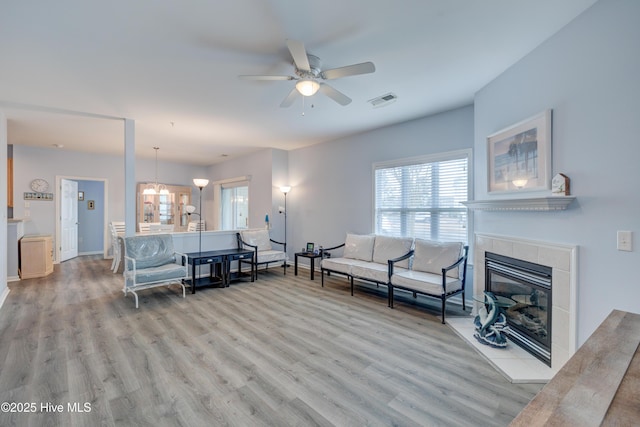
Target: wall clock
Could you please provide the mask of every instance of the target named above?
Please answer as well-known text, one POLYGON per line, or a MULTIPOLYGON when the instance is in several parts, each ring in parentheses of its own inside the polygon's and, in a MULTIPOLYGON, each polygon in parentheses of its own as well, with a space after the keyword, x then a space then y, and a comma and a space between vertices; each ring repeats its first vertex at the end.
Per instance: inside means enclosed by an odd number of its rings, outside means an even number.
POLYGON ((45 179, 41 179, 39 178, 31 181, 30 186, 33 191, 37 192, 42 193, 46 192, 49 188, 49 184, 45 179))

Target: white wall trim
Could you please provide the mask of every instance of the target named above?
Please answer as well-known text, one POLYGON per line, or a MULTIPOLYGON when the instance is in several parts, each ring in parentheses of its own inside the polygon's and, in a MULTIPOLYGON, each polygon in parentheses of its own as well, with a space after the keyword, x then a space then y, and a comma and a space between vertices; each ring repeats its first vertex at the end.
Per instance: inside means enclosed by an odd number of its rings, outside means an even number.
POLYGON ((102 252, 104 260, 108 258, 108 253, 110 246, 110 238, 108 230, 108 220, 109 222, 108 207, 109 194, 108 187, 108 179, 103 178, 72 176, 56 175, 56 181, 55 188, 57 189, 55 197, 55 213, 56 217, 55 226, 55 251, 54 249, 55 257, 54 263, 59 264, 61 248, 60 247, 61 236, 60 217, 61 213, 60 196, 61 180, 66 179, 76 181, 96 181, 103 182, 104 187, 103 202, 102 200, 104 221, 103 228, 103 250, 102 252))
POLYGON ((10 291, 10 290, 8 287, 4 289, 4 291, 0 297, 0 309, 1 309, 10 291))

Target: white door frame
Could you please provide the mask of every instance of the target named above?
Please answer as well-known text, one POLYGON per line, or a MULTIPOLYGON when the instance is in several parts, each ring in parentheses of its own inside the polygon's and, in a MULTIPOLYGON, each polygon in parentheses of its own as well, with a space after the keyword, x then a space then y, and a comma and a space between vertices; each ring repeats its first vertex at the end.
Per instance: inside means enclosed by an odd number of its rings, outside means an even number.
POLYGON ((59 191, 61 184, 61 180, 65 179, 77 181, 96 181, 103 182, 104 190, 103 202, 102 202, 104 218, 103 229, 103 258, 106 259, 108 255, 108 251, 110 247, 109 242, 107 222, 108 215, 108 180, 104 178, 83 177, 75 176, 56 175, 56 182, 55 186, 56 190, 55 201, 56 218, 55 223, 55 256, 54 263, 58 264, 60 262, 61 254, 61 249, 60 245, 61 239, 61 196, 59 191))
POLYGON ((58 188, 61 201, 61 210, 60 221, 61 225, 60 256, 60 263, 78 256, 78 203, 78 181, 66 179, 61 179, 61 184, 58 188), (64 240, 65 245, 61 244, 64 240))

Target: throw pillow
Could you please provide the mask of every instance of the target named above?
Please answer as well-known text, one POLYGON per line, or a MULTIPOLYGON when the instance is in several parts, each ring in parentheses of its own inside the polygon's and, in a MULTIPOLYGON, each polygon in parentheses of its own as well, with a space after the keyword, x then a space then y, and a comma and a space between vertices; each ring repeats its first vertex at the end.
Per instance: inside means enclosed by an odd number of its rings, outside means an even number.
POLYGON ((366 261, 372 261, 373 248, 375 237, 374 235, 365 235, 347 234, 345 241, 345 246, 343 254, 344 258, 356 259, 366 261))
MULTIPOLYGON (((442 268, 450 266, 460 258, 463 245, 459 242, 440 242, 423 239, 415 239, 414 257, 412 266, 413 270, 426 272, 441 275, 442 273, 442 268)), ((447 272, 447 277, 459 278, 459 269, 455 268, 447 272)))

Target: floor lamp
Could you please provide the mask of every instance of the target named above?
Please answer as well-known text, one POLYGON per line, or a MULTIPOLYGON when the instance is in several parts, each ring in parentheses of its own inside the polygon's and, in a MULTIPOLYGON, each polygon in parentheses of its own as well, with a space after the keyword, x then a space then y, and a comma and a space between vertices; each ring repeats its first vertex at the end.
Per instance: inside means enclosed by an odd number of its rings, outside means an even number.
POLYGON ((286 272, 287 264, 286 258, 287 248, 287 193, 291 190, 291 186, 281 186, 280 189, 284 195, 284 244, 285 260, 283 266, 286 272))
MULTIPOLYGON (((206 179, 194 178, 193 181, 195 186, 199 188, 199 214, 198 212, 199 220, 199 224, 198 228, 199 232, 199 252, 201 255, 202 239, 202 192, 203 188, 207 186, 210 180, 206 179)), ((195 212, 188 212, 189 216, 190 215, 195 212)))

